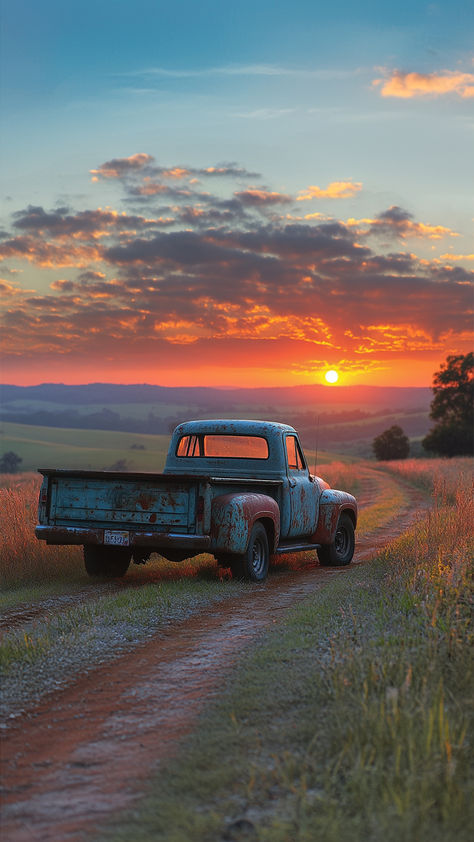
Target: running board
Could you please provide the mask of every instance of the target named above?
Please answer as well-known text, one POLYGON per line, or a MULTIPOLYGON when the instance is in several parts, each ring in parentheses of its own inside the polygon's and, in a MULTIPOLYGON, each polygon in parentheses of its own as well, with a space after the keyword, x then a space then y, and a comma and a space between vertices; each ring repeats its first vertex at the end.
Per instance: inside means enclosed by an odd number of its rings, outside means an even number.
POLYGON ((293 552, 302 552, 320 548, 322 544, 313 544, 305 543, 303 544, 295 544, 281 545, 275 550, 275 554, 281 554, 293 552))

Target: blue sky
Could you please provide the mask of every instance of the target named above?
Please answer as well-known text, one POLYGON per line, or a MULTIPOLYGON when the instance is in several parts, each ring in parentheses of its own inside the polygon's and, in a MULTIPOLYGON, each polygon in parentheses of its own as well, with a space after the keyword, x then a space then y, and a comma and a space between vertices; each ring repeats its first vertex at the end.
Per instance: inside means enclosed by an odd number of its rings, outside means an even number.
MULTIPOLYGON (((232 5, 221 2, 84 1, 80 3, 24 0, 4 1, 2 29, 2 192, 0 196, 0 219, 6 241, 4 281, 17 290, 47 292, 59 279, 75 283, 84 266, 25 257, 25 242, 11 245, 16 229, 33 231, 29 206, 72 216, 105 207, 124 214, 171 218, 178 205, 158 203, 156 190, 146 203, 143 185, 132 188, 129 177, 104 175, 100 168, 112 160, 134 161, 137 153, 149 156, 140 171, 145 179, 157 179, 157 168, 183 167, 203 172, 206 168, 232 164, 226 176, 211 179, 214 206, 251 188, 265 192, 265 215, 258 218, 267 225, 341 223, 363 240, 377 229, 377 255, 395 253, 386 219, 396 235, 396 253, 414 254, 417 260, 443 262, 469 273, 473 265, 473 52, 474 16, 472 2, 324 3, 257 0, 232 5), (269 216, 270 205, 282 212, 269 216)), ((432 332, 433 355, 420 360, 419 378, 425 378, 435 356, 466 346, 465 326, 459 331, 454 313, 444 346, 432 332)), ((330 361, 343 367, 355 355, 354 347, 344 348, 340 339, 330 361)), ((34 218, 35 237, 53 237, 34 218)), ((206 203, 204 182, 192 201, 206 203)), ((153 313, 168 325, 169 313, 153 313)), ((104 256, 95 254, 95 272, 104 256)), ((298 361, 295 378, 303 371, 298 361)), ((387 370, 388 362, 373 370, 387 370)), ((385 312, 380 323, 390 322, 385 312)))

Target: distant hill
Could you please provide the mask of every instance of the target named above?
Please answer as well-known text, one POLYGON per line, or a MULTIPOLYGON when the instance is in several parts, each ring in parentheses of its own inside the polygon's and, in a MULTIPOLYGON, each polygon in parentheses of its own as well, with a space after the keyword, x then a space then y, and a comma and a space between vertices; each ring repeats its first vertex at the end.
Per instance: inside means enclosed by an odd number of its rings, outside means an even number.
POLYGON ((47 383, 36 386, 25 387, 6 385, 0 387, 0 421, 49 428, 122 432, 146 435, 167 434, 182 420, 226 417, 267 419, 291 424, 298 430, 306 447, 313 448, 317 438, 321 447, 366 456, 371 454, 371 443, 374 437, 394 424, 399 424, 412 439, 419 439, 427 433, 430 425, 428 412, 432 396, 432 389, 407 387, 345 386, 332 387, 322 385, 269 388, 219 389, 207 387, 166 387, 143 384, 122 385, 102 383, 75 385, 47 383))
POLYGON ((30 401, 60 404, 64 406, 134 404, 197 405, 215 409, 232 406, 283 406, 320 408, 331 407, 335 405, 379 409, 428 409, 432 396, 432 390, 427 387, 359 386, 343 386, 307 385, 288 387, 221 389, 206 387, 167 387, 145 384, 126 385, 105 383, 96 383, 80 385, 70 385, 55 383, 46 383, 35 386, 0 385, 0 400, 4 409, 11 403, 30 401))

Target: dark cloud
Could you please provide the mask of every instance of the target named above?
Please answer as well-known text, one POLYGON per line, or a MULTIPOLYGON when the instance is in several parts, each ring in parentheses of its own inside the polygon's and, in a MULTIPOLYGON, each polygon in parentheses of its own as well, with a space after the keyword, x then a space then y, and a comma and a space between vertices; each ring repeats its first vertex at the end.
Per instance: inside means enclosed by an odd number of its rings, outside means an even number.
POLYGON ((17 229, 40 233, 46 232, 54 236, 70 236, 81 235, 87 238, 100 236, 111 231, 117 232, 131 230, 154 228, 170 224, 170 220, 151 219, 105 210, 84 211, 71 214, 67 208, 62 208, 48 212, 41 207, 30 206, 24 210, 14 213, 13 227, 17 229))
POLYGON ((398 206, 392 206, 369 221, 369 228, 365 233, 388 237, 405 239, 412 237, 430 239, 440 239, 447 236, 457 236, 457 234, 447 227, 439 225, 428 224, 416 221, 411 213, 398 206))
POLYGON ((108 179, 128 179, 137 177, 160 178, 167 180, 173 180, 228 177, 240 179, 258 178, 259 174, 238 166, 235 162, 223 163, 202 168, 190 167, 186 165, 176 165, 168 167, 156 165, 154 157, 145 153, 137 153, 125 158, 116 158, 102 164, 96 169, 90 171, 95 179, 101 178, 108 179))
POLYGON ((143 153, 137 153, 125 158, 116 158, 106 162, 101 165, 96 169, 90 171, 95 177, 110 178, 117 178, 119 179, 136 172, 147 168, 152 164, 154 160, 153 156, 143 153))
POLYGON ((276 192, 269 191, 264 188, 250 187, 245 190, 235 193, 236 198, 244 205, 255 207, 265 207, 271 205, 280 205, 294 203, 294 197, 276 192))
POLYGON ((403 224, 408 221, 413 219, 413 215, 409 212, 397 206, 391 206, 389 209, 379 214, 376 218, 382 223, 395 224, 403 224))

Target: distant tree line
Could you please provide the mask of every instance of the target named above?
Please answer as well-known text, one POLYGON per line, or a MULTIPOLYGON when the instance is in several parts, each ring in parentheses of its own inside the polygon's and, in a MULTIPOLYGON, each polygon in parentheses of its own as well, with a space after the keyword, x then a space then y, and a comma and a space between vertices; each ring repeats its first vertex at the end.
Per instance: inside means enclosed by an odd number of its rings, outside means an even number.
POLYGON ((104 407, 101 411, 86 414, 73 410, 50 411, 46 410, 20 411, 4 411, 1 416, 2 420, 6 422, 19 423, 40 426, 94 430, 102 430, 148 434, 166 434, 171 424, 175 427, 183 419, 169 416, 160 417, 151 412, 143 419, 122 416, 117 412, 104 407))

